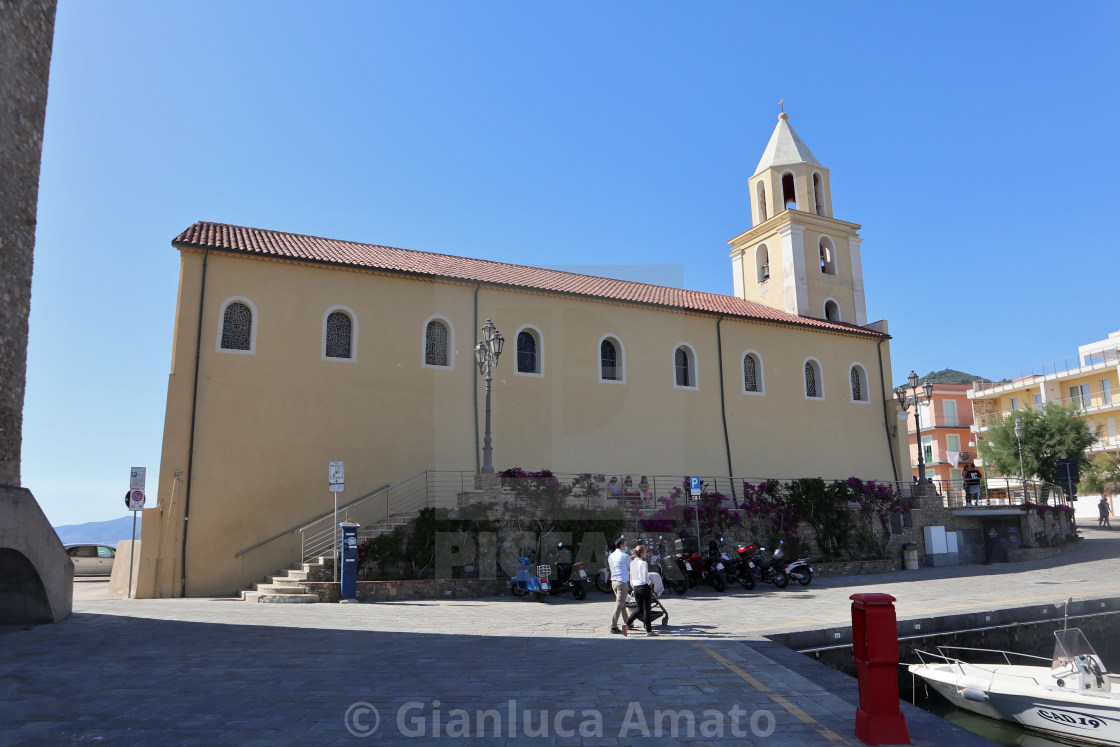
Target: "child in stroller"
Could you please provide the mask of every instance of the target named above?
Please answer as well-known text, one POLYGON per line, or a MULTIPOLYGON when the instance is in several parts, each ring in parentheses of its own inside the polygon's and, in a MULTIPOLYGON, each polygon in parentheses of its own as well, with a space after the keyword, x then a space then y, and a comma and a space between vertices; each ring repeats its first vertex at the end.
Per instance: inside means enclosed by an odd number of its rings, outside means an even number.
MULTIPOLYGON (((652 592, 651 601, 651 624, 660 617, 661 619, 661 627, 667 627, 669 620, 669 616, 667 611, 661 602, 660 597, 665 589, 663 580, 660 574, 653 572, 648 573, 652 592)), ((633 589, 629 589, 626 604, 627 608, 633 610, 637 608, 638 604, 633 593, 633 589)))

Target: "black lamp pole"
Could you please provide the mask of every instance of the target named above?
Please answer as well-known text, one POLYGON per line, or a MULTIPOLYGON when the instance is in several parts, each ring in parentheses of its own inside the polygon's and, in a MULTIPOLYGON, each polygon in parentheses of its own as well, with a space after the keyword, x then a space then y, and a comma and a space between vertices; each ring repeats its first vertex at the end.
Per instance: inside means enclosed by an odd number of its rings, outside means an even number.
POLYGON ((896 390, 896 395, 900 405, 905 412, 913 404, 915 421, 918 452, 918 462, 919 478, 918 482, 923 484, 929 482, 926 475, 920 424, 919 404, 928 404, 931 400, 933 388, 933 383, 928 381, 923 385, 922 391, 918 390, 918 375, 912 370, 908 376, 909 391, 913 393, 908 395, 908 388, 900 385, 896 390))
POLYGON ((480 373, 484 375, 486 391, 485 400, 485 428, 483 452, 484 459, 481 471, 484 475, 495 473, 492 458, 491 419, 491 395, 492 369, 496 366, 504 345, 504 339, 489 317, 482 329, 482 340, 476 343, 475 350, 476 363, 479 367, 480 373))

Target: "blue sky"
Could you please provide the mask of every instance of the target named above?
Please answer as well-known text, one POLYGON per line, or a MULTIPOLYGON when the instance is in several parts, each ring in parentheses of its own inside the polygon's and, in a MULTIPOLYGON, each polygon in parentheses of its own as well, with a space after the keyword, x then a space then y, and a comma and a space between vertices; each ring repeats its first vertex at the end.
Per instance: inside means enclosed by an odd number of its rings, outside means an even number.
POLYGON ((509 3, 61 2, 57 18, 41 177, 24 429, 23 478, 55 525, 121 516, 129 466, 148 466, 150 492, 157 478, 178 279, 173 237, 199 218, 533 265, 632 268, 631 276, 681 277, 686 288, 732 293, 727 240, 750 227, 748 181, 776 122, 780 96, 796 130, 831 173, 835 217, 861 224, 868 318, 890 320, 894 380, 948 366, 989 377, 1069 354, 1119 328, 1113 219, 1120 204, 1118 102, 1120 7, 1117 3, 509 3))

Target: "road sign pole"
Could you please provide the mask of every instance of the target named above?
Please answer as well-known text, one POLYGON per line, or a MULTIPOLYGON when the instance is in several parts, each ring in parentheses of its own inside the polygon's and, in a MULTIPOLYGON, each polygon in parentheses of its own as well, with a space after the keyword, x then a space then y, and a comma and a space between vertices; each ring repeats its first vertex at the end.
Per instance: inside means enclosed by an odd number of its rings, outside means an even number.
POLYGON ((698 553, 701 553, 700 546, 701 542, 700 531, 700 520, 699 513, 700 503, 700 499, 698 496, 695 500, 695 508, 697 533, 697 537, 698 553))
POLYGON ((333 564, 334 570, 334 581, 339 582, 339 576, 338 533, 339 529, 338 524, 338 492, 334 491, 332 494, 334 498, 334 516, 333 527, 334 549, 334 560, 333 564))
POLYGON ((132 535, 132 542, 130 546, 129 561, 129 574, 128 593, 126 598, 131 599, 131 594, 133 574, 133 562, 135 550, 136 518, 137 512, 133 510, 132 535))

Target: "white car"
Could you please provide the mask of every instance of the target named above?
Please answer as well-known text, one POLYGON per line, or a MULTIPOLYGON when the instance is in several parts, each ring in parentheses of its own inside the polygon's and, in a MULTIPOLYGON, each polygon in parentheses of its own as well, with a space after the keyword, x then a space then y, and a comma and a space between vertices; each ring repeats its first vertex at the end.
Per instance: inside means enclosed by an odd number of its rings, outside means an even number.
POLYGON ((116 552, 115 548, 106 545, 94 544, 72 544, 65 547, 74 565, 74 576, 86 575, 107 576, 111 574, 116 552))

